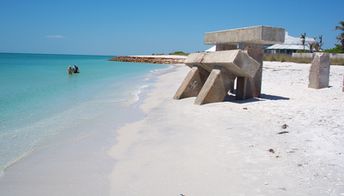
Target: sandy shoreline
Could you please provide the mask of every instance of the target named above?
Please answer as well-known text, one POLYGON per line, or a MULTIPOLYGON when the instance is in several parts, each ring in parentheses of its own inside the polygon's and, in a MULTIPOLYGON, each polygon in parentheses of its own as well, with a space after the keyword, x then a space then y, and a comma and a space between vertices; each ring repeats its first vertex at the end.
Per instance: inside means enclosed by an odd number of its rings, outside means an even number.
MULTIPOLYGON (((307 89, 309 64, 264 62, 262 98, 240 102, 228 102, 209 104, 201 106, 193 104, 195 98, 172 100, 173 95, 189 70, 185 65, 178 65, 154 72, 153 86, 144 90, 130 114, 132 121, 116 119, 111 115, 116 108, 104 106, 100 116, 86 120, 81 128, 87 131, 57 142, 13 165, 0 180, 0 195, 127 195, 136 196, 169 195, 174 196, 182 194, 187 196, 232 195, 344 195, 344 111, 344 94, 341 90, 344 67, 331 66, 330 88, 319 90, 307 89), (138 106, 144 114, 138 114, 138 106), (289 126, 285 129, 281 128, 284 124, 289 126), (279 134, 282 130, 289 133, 279 134), (274 154, 268 150, 273 149, 274 154)), ((124 118, 128 108, 123 106, 123 111, 116 111, 122 113, 124 118)))
POLYGON ((344 189, 344 111, 344 95, 341 90, 344 67, 331 66, 330 88, 321 90, 307 89, 309 64, 264 62, 262 98, 245 102, 228 102, 211 104, 200 106, 193 104, 194 98, 179 100, 172 100, 173 95, 189 69, 185 66, 178 66, 175 71, 160 76, 154 87, 140 107, 145 113, 144 119, 126 125, 118 130, 117 143, 109 152, 116 162, 110 177, 111 195, 204 195, 344 195, 344 189), (289 126, 285 129, 281 128, 284 124, 289 126), (282 131, 289 131, 284 134, 277 134, 282 131), (274 154, 268 150, 273 149, 274 154))
POLYGON ((23 195, 28 196, 49 195, 53 196, 70 195, 76 196, 77 195, 87 196, 100 195, 109 195, 109 183, 108 176, 111 172, 114 161, 107 153, 108 149, 115 143, 117 129, 126 123, 133 122, 143 118, 143 114, 138 107, 140 104, 145 93, 155 81, 158 75, 171 71, 174 66, 162 66, 158 65, 143 74, 131 80, 135 85, 128 82, 122 84, 126 84, 126 91, 122 92, 117 87, 118 82, 113 84, 113 88, 106 87, 104 92, 97 94, 94 100, 83 102, 71 109, 50 118, 46 124, 40 123, 41 126, 46 125, 44 130, 49 131, 52 125, 59 126, 63 132, 54 135, 35 148, 33 152, 27 154, 9 165, 0 176, 0 195, 13 196, 23 195), (71 119, 71 122, 64 119, 71 119))

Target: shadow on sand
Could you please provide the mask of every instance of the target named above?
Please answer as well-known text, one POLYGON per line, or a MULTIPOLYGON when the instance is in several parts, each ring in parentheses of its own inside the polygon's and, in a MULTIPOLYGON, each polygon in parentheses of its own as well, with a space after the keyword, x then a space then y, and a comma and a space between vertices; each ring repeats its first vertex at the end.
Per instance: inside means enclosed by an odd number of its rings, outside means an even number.
POLYGON ((262 99, 269 100, 288 100, 291 98, 279 96, 273 95, 261 94, 260 98, 262 99))
POLYGON ((291 98, 279 96, 274 95, 262 94, 261 94, 260 98, 252 98, 244 100, 236 100, 236 97, 233 95, 228 95, 225 99, 224 101, 227 102, 231 102, 241 104, 256 102, 261 101, 265 101, 269 100, 273 101, 282 100, 288 100, 291 98))

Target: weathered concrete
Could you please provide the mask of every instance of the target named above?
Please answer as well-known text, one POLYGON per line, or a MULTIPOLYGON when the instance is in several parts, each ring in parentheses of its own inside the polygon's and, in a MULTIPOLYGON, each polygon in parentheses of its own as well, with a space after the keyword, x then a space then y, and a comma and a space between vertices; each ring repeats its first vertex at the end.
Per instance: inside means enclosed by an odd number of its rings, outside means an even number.
POLYGON ((235 29, 221 31, 213 32, 206 33, 204 40, 205 44, 213 45, 224 44, 230 44, 230 45, 242 43, 255 44, 261 45, 270 44, 283 43, 285 38, 285 30, 281 28, 277 28, 264 26, 253 26, 255 27, 250 27, 235 29))
MULTIPOLYGON (((229 44, 217 44, 215 49, 217 50, 215 51, 233 50, 238 49, 238 44, 231 45, 229 44)), ((235 93, 235 78, 237 77, 233 77, 233 79, 230 84, 230 87, 229 88, 231 93, 235 93)))
MULTIPOLYGON (((251 97, 255 88, 255 77, 257 76, 257 72, 261 66, 258 62, 248 55, 248 51, 238 50, 232 50, 228 51, 219 51, 212 53, 198 53, 190 54, 188 58, 186 59, 185 64, 189 66, 193 69, 186 78, 180 88, 179 88, 175 97, 177 99, 182 98, 187 90, 191 88, 187 86, 192 86, 192 80, 196 78, 197 72, 194 67, 201 67, 205 70, 211 72, 210 76, 209 76, 196 99, 195 104, 203 104, 213 102, 223 101, 229 90, 233 90, 234 82, 235 78, 238 77, 243 78, 243 81, 248 81, 243 84, 238 84, 239 94, 237 94, 239 99, 243 99, 251 97)), ((193 96, 197 93, 195 89, 192 93, 186 93, 193 96)), ((196 83, 201 84, 201 81, 196 83)), ((238 80, 240 83, 242 80, 238 80)))
POLYGON ((245 85, 239 83, 244 80, 238 80, 237 83, 237 90, 238 92, 236 96, 236 99, 240 100, 245 99, 247 99, 255 97, 260 97, 261 93, 262 80, 263 64, 263 57, 264 51, 261 47, 246 46, 245 49, 249 55, 251 57, 256 60, 259 64, 259 68, 254 77, 252 78, 246 78, 245 83, 245 85), (244 90, 239 88, 244 87, 244 90), (239 92, 243 90, 243 93, 239 92))
POLYGON ((310 70, 309 79, 309 88, 313 88, 317 89, 326 88, 329 86, 330 63, 330 61, 329 54, 325 53, 316 53, 314 56, 310 70))
POLYGON ((233 45, 227 44, 216 44, 216 51, 232 50, 238 49, 238 48, 237 44, 233 45))
POLYGON ((194 53, 189 55, 185 62, 185 64, 191 67, 196 66, 201 66, 206 70, 210 72, 214 69, 225 69, 229 72, 237 76, 248 77, 253 78, 258 70, 259 70, 260 64, 245 52, 241 50, 230 50, 228 51, 219 51, 211 53, 194 53))
POLYGON ((192 67, 192 68, 186 77, 177 91, 174 97, 174 99, 180 99, 189 97, 193 97, 198 95, 202 87, 207 79, 209 75, 209 72, 200 67, 192 67))
MULTIPOLYGON (((255 26, 257 27, 252 27, 229 30, 209 33, 206 34, 205 39, 205 44, 216 44, 216 49, 217 51, 237 49, 237 48, 241 49, 246 50, 249 55, 257 61, 260 65, 256 75, 252 78, 243 79, 237 80, 237 90, 238 92, 236 98, 240 100, 241 99, 246 99, 254 97, 259 97, 261 93, 262 76, 263 62, 263 53, 262 44, 280 43, 284 42, 285 35, 285 30, 280 28, 276 28, 263 26, 255 26), (245 89, 238 89, 243 88, 245 89)), ((235 89, 232 86, 231 89, 235 89)))
MULTIPOLYGON (((198 53, 190 54, 184 63, 193 69, 193 67, 202 68, 210 74, 200 91, 195 101, 195 104, 202 104, 223 101, 228 94, 229 90, 236 95, 236 99, 246 99, 254 97, 259 97, 261 93, 263 60, 263 52, 262 45, 269 44, 280 43, 284 42, 285 35, 285 29, 262 26, 250 27, 216 32, 206 33, 204 40, 206 44, 216 45, 216 52, 208 53, 198 53), (237 86, 235 92, 234 84, 237 77, 237 86)), ((178 90, 175 98, 181 98, 186 91, 192 86, 192 80, 197 77, 197 70, 192 70, 186 78, 181 86, 178 90)), ((188 97, 195 94, 198 89, 194 91, 186 93, 188 97)))
POLYGON ((219 102, 224 101, 225 98, 230 88, 234 76, 232 77, 227 72, 226 74, 224 70, 217 69, 213 69, 201 90, 195 101, 195 104, 200 105, 208 103, 219 102))
POLYGON ((237 77, 237 83, 236 94, 236 98, 237 100, 241 100, 248 99, 253 97, 252 93, 252 89, 250 88, 254 87, 253 80, 249 78, 241 77, 237 77))

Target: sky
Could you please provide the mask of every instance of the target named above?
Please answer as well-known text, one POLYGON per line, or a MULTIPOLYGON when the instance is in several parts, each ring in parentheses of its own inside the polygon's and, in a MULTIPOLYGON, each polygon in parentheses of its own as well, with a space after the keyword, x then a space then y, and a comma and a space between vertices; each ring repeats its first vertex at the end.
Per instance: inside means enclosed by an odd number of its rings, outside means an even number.
POLYGON ((211 46, 204 45, 203 40, 205 31, 206 32, 257 25, 263 25, 281 27, 286 29, 290 35, 297 36, 304 32, 311 37, 323 35, 324 44, 323 48, 332 48, 336 42, 336 36, 339 32, 335 31, 335 27, 344 17, 343 11, 344 0, 287 0, 283 1, 275 0, 247 0, 243 1, 237 0, 156 0, 66 0, 0 0, 0 52, 37 53, 64 54, 132 55, 137 54, 167 53, 178 50, 189 52, 205 50, 211 46))

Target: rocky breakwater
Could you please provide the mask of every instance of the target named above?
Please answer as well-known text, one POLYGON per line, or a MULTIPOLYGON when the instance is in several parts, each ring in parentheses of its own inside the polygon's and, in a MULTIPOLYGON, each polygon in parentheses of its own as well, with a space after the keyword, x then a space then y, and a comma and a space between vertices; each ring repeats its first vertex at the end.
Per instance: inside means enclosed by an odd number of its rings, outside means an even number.
POLYGON ((146 63, 159 64, 183 64, 186 58, 186 56, 167 55, 161 56, 155 55, 151 55, 153 56, 116 56, 111 59, 111 61, 128 62, 146 63))

